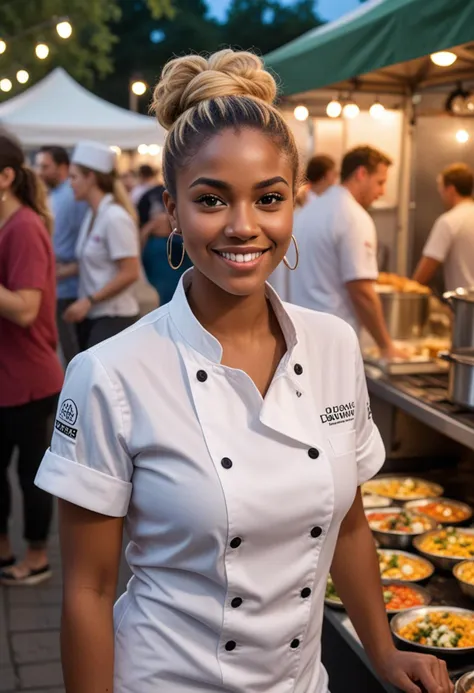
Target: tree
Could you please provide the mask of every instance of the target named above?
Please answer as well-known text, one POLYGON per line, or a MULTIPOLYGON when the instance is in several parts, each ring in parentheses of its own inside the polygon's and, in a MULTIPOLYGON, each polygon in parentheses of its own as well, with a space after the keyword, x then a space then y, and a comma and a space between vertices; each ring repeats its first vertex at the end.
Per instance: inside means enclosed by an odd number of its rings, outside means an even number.
MULTIPOLYGON (((0 58, 0 76, 11 77, 21 67, 29 71, 32 81, 40 78, 55 66, 63 66, 71 75, 88 85, 92 84, 95 73, 102 77, 113 72, 112 50, 117 40, 112 27, 120 21, 122 13, 119 0, 11 0, 0 4, 0 24, 2 37, 7 43, 7 50, 0 58), (58 18, 67 17, 73 26, 73 33, 70 39, 64 40, 60 39, 55 30, 54 16, 58 18), (44 41, 50 48, 48 59, 41 61, 37 59, 34 52, 37 41, 44 41)), ((145 0, 148 14, 153 17, 171 16, 172 12, 171 0, 145 0)), ((127 4, 133 5, 133 0, 128 0, 127 4)))

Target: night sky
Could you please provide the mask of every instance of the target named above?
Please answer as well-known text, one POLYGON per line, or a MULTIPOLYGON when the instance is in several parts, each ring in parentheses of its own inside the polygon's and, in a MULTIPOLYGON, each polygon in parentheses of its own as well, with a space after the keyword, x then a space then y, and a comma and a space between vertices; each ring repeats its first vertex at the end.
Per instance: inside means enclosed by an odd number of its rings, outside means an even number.
MULTIPOLYGON (((319 15, 326 20, 332 20, 337 18, 355 8, 359 5, 359 0, 317 0, 316 7, 319 15)), ((230 0, 208 0, 208 3, 214 15, 220 19, 224 18, 226 9, 230 0)))

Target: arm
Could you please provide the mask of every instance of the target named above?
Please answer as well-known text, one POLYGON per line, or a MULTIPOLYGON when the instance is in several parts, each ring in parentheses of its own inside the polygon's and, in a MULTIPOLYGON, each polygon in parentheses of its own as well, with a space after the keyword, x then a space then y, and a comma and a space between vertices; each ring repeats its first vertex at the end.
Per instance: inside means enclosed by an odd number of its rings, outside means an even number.
POLYGON ((69 262, 67 263, 56 263, 56 277, 58 281, 68 278, 79 275, 79 267, 78 263, 74 262, 69 262))
POLYGON ((25 328, 29 327, 35 322, 40 308, 42 297, 42 291, 38 289, 22 289, 15 291, 11 291, 0 285, 0 316, 7 319, 21 327, 25 328))
POLYGON ((413 279, 421 284, 427 285, 431 282, 442 263, 440 261, 430 257, 424 256, 420 260, 413 275, 413 279))
POLYGON ((360 322, 370 334, 380 349, 382 356, 389 358, 397 355, 390 336, 388 332, 383 314, 381 302, 375 290, 373 280, 355 280, 346 283, 346 287, 354 307, 357 316, 360 322))
POLYGON ((62 609, 61 648, 64 677, 67 693, 113 693, 114 652, 113 605, 115 601, 122 541, 123 518, 112 518, 81 508, 66 501, 59 500, 59 523, 64 584, 62 609))
POLYGON ((420 681, 428 693, 451 693, 453 687, 449 679, 445 663, 431 656, 399 651, 395 647, 392 639, 382 595, 381 581, 374 541, 364 513, 360 488, 352 506, 342 523, 331 568, 331 574, 337 591, 342 600, 367 653, 380 676, 407 693, 421 693, 421 689, 413 682, 420 681))

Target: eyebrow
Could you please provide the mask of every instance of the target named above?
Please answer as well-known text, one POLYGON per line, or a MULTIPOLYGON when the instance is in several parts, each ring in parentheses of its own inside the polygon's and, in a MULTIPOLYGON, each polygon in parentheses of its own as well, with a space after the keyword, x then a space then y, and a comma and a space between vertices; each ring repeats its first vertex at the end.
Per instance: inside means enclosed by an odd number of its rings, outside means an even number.
MULTIPOLYGON (((227 191, 231 189, 231 186, 227 183, 221 180, 204 177, 200 177, 193 182, 189 187, 192 188, 201 185, 207 185, 214 188, 227 191)), ((282 176, 278 176, 261 181, 252 187, 255 189, 261 189, 269 187, 278 183, 282 183, 289 187, 290 187, 287 181, 282 176)))

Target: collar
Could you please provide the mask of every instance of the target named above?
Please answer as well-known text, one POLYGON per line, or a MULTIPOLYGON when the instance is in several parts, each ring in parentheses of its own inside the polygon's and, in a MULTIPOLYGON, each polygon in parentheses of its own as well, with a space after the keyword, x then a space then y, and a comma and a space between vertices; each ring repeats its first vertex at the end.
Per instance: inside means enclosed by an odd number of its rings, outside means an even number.
MULTIPOLYGON (((205 329, 196 318, 189 306, 186 293, 192 281, 193 269, 191 268, 183 274, 173 297, 169 305, 169 313, 174 324, 186 342, 196 351, 210 361, 220 365, 222 357, 222 347, 218 340, 205 329)), ((286 366, 294 354, 295 347, 298 343, 296 328, 279 297, 272 287, 266 282, 266 295, 274 311, 283 333, 287 346, 287 354, 282 365, 286 366)))
POLYGON ((105 194, 99 205, 97 209, 96 215, 98 215, 105 207, 114 202, 114 197, 112 193, 107 193, 109 194, 105 194))

